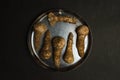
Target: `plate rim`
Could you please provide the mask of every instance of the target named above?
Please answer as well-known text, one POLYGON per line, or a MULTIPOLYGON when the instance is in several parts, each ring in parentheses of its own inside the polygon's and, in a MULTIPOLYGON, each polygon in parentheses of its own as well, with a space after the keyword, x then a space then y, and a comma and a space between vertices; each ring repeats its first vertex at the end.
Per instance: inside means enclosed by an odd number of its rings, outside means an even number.
POLYGON ((65 10, 61 9, 53 9, 46 11, 41 14, 38 16, 37 17, 33 22, 31 26, 29 28, 28 32, 27 43, 30 53, 32 56, 35 62, 40 66, 46 69, 54 71, 61 71, 62 72, 74 70, 81 66, 86 60, 89 56, 91 52, 93 43, 93 38, 91 29, 89 25, 87 24, 85 19, 82 18, 84 17, 82 17, 78 14, 71 11, 66 10, 64 9, 65 10), (71 66, 63 68, 58 69, 47 66, 46 66, 39 60, 35 54, 32 49, 31 42, 31 34, 33 30, 33 25, 37 22, 38 22, 39 19, 46 14, 48 14, 50 12, 58 12, 59 10, 63 10, 61 11, 66 12, 72 14, 76 17, 79 19, 77 20, 80 20, 82 24, 87 26, 89 28, 88 41, 88 47, 85 54, 83 58, 81 58, 78 62, 71 66))

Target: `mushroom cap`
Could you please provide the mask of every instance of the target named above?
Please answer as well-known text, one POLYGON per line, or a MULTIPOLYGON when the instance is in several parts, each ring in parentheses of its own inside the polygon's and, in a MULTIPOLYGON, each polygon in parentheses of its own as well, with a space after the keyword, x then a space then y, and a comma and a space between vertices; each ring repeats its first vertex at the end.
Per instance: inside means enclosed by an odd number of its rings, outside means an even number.
POLYGON ((87 26, 85 25, 81 25, 83 26, 78 27, 76 31, 77 33, 83 35, 87 35, 89 32, 89 30, 87 26))
POLYGON ((35 24, 34 27, 35 31, 44 32, 48 29, 47 28, 45 24, 39 23, 37 24, 35 24))
POLYGON ((59 37, 54 37, 53 40, 53 47, 57 48, 61 48, 60 49, 64 47, 65 43, 65 39, 63 37, 57 36, 59 37))

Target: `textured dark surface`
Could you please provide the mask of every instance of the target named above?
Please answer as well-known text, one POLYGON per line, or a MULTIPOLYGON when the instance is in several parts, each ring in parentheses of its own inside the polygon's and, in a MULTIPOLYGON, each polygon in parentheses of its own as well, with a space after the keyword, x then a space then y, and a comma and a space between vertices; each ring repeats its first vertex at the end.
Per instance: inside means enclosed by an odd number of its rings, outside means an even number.
POLYGON ((18 1, 14 0, 10 0, 5 2, 1 2, 1 14, 2 12, 1 19, 2 20, 1 27, 2 37, 1 39, 3 44, 1 44, 2 48, 1 47, 2 51, 0 54, 0 69, 1 67, 0 73, 3 73, 0 76, 2 79, 0 80, 6 80, 10 79, 15 80, 120 80, 120 27, 120 0, 68 0, 24 0, 18 1), (31 24, 35 19, 35 18, 43 12, 48 10, 51 9, 57 9, 55 8, 60 8, 72 11, 79 14, 80 15, 87 21, 91 28, 93 36, 93 46, 91 52, 91 53, 85 62, 77 69, 73 71, 67 72, 56 72, 45 70, 37 65, 32 58, 29 51, 26 43, 28 30, 31 24))

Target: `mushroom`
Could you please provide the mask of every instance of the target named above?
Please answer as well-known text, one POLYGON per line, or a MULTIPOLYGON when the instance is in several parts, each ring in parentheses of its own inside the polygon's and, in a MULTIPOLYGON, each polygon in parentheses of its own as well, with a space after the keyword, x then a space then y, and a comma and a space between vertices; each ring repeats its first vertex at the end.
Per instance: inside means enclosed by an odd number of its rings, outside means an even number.
POLYGON ((40 47, 41 37, 43 34, 47 29, 46 25, 42 23, 38 23, 34 25, 34 46, 36 51, 38 51, 40 47))
POLYGON ((49 59, 51 56, 51 47, 50 49, 51 45, 51 38, 50 31, 48 29, 45 33, 45 34, 42 47, 40 51, 40 54, 43 59, 49 59))
POLYGON ((73 34, 70 32, 68 37, 66 51, 65 49, 64 57, 63 58, 66 63, 70 64, 74 62, 74 58, 72 49, 73 41, 73 34))
POLYGON ((64 49, 65 43, 65 39, 59 36, 55 37, 54 37, 52 41, 53 48, 53 52, 54 58, 55 67, 58 68, 60 67, 60 59, 62 51, 63 47, 64 49))
POLYGON ((85 37, 89 34, 89 30, 87 26, 85 25, 81 25, 83 26, 79 26, 76 30, 77 35, 77 39, 76 46, 78 50, 79 56, 82 57, 84 56, 84 43, 85 37))

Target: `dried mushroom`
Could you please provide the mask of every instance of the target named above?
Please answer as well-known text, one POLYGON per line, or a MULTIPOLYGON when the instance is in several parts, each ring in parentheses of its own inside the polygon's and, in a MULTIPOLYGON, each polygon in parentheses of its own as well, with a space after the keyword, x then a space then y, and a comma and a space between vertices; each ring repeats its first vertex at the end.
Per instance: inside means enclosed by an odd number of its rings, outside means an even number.
POLYGON ((72 49, 73 41, 73 34, 70 32, 68 37, 66 49, 64 55, 64 57, 63 58, 66 63, 70 64, 74 62, 74 58, 72 49))
POLYGON ((48 29, 45 33, 42 47, 40 51, 40 54, 43 59, 49 59, 51 56, 51 38, 50 31, 48 29))
POLYGON ((75 24, 77 21, 78 20, 74 17, 66 16, 58 16, 51 12, 48 14, 48 19, 50 23, 51 26, 53 26, 58 22, 66 22, 75 24))
POLYGON ((86 36, 88 35, 89 31, 88 27, 85 25, 81 25, 83 26, 79 26, 76 30, 77 35, 77 39, 76 46, 78 50, 79 56, 82 57, 84 56, 84 41, 86 36))
POLYGON ((65 43, 65 39, 61 37, 57 36, 59 37, 54 37, 52 41, 53 50, 54 60, 54 61, 56 68, 59 68, 60 66, 60 59, 62 51, 63 47, 64 49, 65 43))
POLYGON ((34 42, 35 50, 38 51, 40 47, 41 37, 42 35, 47 29, 46 25, 42 23, 38 23, 34 25, 34 42))

